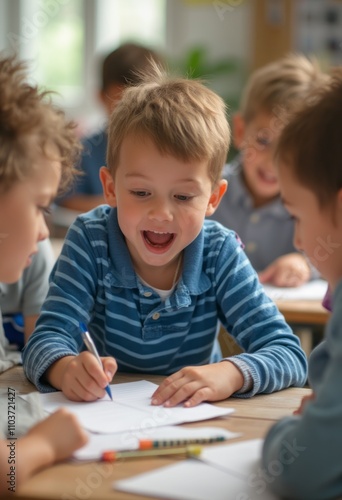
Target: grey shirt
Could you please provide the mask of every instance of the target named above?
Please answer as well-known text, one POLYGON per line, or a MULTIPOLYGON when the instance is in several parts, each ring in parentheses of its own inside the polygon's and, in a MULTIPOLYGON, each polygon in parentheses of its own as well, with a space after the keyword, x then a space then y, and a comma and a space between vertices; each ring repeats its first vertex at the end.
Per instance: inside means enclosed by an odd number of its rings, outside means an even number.
POLYGON ((22 399, 15 388, 9 387, 8 389, 0 388, 0 438, 6 438, 10 439, 15 437, 18 438, 24 435, 34 425, 46 417, 46 415, 41 404, 38 391, 26 395, 26 400, 22 399), (12 418, 10 420, 11 424, 9 428, 9 414, 12 418))
POLYGON ((2 319, 1 308, 0 311, 0 374, 15 365, 21 363, 21 353, 16 351, 12 349, 8 342, 7 338, 5 336, 2 323, 2 319))
POLYGON ((55 259, 52 247, 49 240, 44 240, 38 244, 38 253, 34 255, 30 266, 24 270, 22 276, 16 283, 10 284, 0 283, 0 306, 3 315, 20 312, 25 316, 38 315, 46 296, 49 286, 48 279, 54 263, 55 259))
POLYGON ((245 246, 245 251, 255 269, 259 272, 263 270, 276 259, 280 256, 297 251, 293 244, 294 223, 289 214, 284 207, 280 197, 259 208, 254 208, 251 197, 244 184, 239 159, 226 166, 222 177, 228 181, 228 189, 215 213, 210 218, 237 232, 245 246))

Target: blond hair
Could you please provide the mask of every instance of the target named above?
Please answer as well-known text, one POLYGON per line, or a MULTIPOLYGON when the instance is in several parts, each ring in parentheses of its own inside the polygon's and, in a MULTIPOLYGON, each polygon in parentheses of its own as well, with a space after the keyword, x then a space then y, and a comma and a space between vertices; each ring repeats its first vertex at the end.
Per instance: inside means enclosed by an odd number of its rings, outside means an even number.
POLYGON ((293 112, 307 94, 320 85, 326 80, 327 76, 321 71, 317 61, 309 59, 302 54, 291 53, 278 60, 262 67, 254 72, 251 76, 243 92, 240 105, 240 110, 244 119, 247 123, 254 119, 257 114, 264 112, 271 114, 281 114, 293 112))
POLYGON ((17 182, 28 178, 36 171, 38 160, 43 156, 60 161, 62 166, 61 188, 66 187, 73 177, 75 171, 74 166, 80 151, 80 144, 74 133, 75 124, 65 120, 64 113, 53 106, 48 98, 49 92, 39 91, 36 86, 30 85, 26 82, 26 65, 12 56, 0 58, 0 188, 1 192, 7 191, 17 182))
POLYGON ((321 207, 333 206, 336 199, 336 194, 342 187, 342 170, 341 166, 342 150, 341 134, 342 114, 342 69, 334 69, 330 78, 324 85, 309 94, 282 132, 275 153, 275 160, 291 169, 299 183, 312 191, 315 195, 321 207))
POLYGON ((121 145, 127 135, 146 135, 151 139, 162 154, 170 154, 184 161, 199 160, 208 160, 209 174, 214 186, 219 180, 226 158, 230 141, 230 131, 226 116, 226 109, 224 101, 215 93, 198 81, 181 78, 168 77, 162 69, 152 62, 148 73, 141 75, 142 80, 141 84, 127 88, 111 116, 108 134, 107 165, 113 176, 119 163, 121 145))

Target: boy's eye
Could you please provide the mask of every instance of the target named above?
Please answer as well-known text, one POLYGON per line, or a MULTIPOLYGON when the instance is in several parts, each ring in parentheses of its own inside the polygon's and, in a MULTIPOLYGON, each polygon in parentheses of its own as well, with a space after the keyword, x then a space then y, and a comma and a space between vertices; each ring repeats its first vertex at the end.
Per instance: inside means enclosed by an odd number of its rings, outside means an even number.
POLYGON ((131 190, 130 192, 135 196, 140 197, 144 197, 148 195, 150 193, 146 191, 135 191, 131 190))
POLYGON ((270 140, 268 138, 264 137, 258 137, 257 136, 256 141, 260 146, 267 147, 270 145, 270 140))
POLYGON ((52 210, 51 206, 40 206, 38 207, 40 211, 45 215, 43 216, 50 216, 52 212, 52 210))
POLYGON ((188 201, 193 198, 191 197, 193 196, 185 195, 175 195, 175 198, 180 201, 188 201))

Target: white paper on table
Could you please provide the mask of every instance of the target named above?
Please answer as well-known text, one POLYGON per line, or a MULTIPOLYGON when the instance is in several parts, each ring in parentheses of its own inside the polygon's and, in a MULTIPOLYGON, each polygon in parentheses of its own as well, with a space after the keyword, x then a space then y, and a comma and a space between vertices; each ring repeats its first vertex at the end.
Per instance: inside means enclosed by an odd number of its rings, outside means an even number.
POLYGON ((137 450, 139 446, 139 440, 145 439, 152 440, 167 440, 204 439, 213 438, 219 436, 227 439, 233 439, 240 436, 240 433, 235 433, 223 428, 213 427, 188 428, 176 426, 165 426, 137 432, 128 432, 112 434, 90 434, 88 443, 74 453, 73 458, 77 460, 97 460, 101 459, 102 453, 108 450, 122 451, 123 450, 137 450))
POLYGON ((217 500, 276 500, 277 498, 268 490, 266 481, 261 481, 257 471, 262 468, 259 461, 251 463, 247 456, 246 464, 240 462, 241 470, 239 476, 203 462, 199 459, 187 459, 179 463, 113 483, 113 489, 153 497, 181 500, 207 500, 211 498, 217 500))
POLYGON ((220 446, 214 446, 203 448, 200 459, 208 464, 224 470, 245 479, 261 458, 263 439, 254 439, 231 444, 223 444, 220 446))
POLYGON ((74 402, 66 398, 62 392, 40 394, 42 405, 45 411, 51 413, 63 406, 77 416, 82 426, 90 432, 110 434, 119 432, 144 430, 156 427, 205 420, 225 416, 234 412, 234 408, 220 408, 204 402, 193 408, 187 408, 180 405, 174 408, 166 408, 162 406, 151 406, 151 399, 152 395, 158 386, 150 382, 143 380, 141 381, 110 385, 114 401, 111 401, 107 394, 100 400, 92 402, 74 402))
POLYGON ((323 299, 328 287, 327 281, 320 279, 316 279, 318 280, 313 280, 301 286, 297 287, 277 287, 269 285, 264 285, 265 293, 273 300, 321 300, 323 299))

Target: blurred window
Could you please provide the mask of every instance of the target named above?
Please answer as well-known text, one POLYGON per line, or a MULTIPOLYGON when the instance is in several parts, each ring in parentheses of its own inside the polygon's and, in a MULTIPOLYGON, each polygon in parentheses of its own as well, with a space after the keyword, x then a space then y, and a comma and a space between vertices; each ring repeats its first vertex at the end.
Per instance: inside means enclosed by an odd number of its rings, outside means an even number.
POLYGON ((96 92, 98 76, 94 62, 97 54, 104 54, 112 50, 124 41, 134 41, 155 48, 163 50, 165 43, 165 22, 166 0, 20 0, 19 7, 20 26, 18 35, 12 34, 12 44, 19 46, 19 55, 29 61, 33 79, 43 86, 58 93, 55 98, 75 116, 80 109, 84 113, 96 92))
POLYGON ((98 0, 97 5, 97 32, 96 41, 97 49, 106 52, 112 50, 113 47, 127 40, 132 41, 139 42, 148 46, 158 48, 164 48, 165 44, 166 4, 166 0, 98 0))
MULTIPOLYGON (((56 8, 54 15, 51 13, 46 22, 39 31, 38 39, 39 49, 37 52, 37 64, 36 73, 37 81, 40 82, 49 89, 53 89, 63 96, 67 102, 78 100, 83 87, 84 61, 83 55, 84 53, 85 35, 83 9, 84 0, 73 0, 65 2, 59 2, 59 9, 56 8)), ((43 10, 46 5, 50 3, 48 0, 39 0, 36 8, 43 10)))

